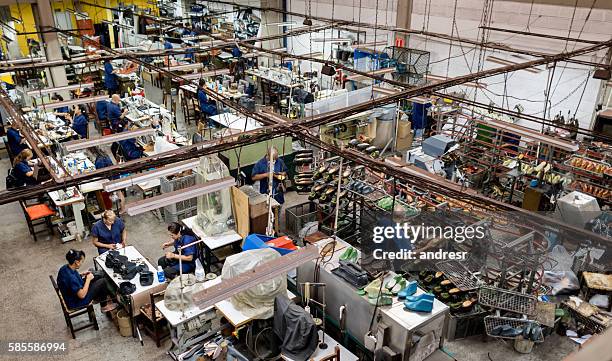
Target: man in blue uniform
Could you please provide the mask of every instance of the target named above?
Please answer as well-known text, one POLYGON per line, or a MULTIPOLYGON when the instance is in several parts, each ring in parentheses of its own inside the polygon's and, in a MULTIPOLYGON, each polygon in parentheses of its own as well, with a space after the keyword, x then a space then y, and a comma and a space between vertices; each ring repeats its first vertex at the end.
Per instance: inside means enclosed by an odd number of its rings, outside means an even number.
POLYGON ((272 195, 279 204, 284 204, 284 192, 282 184, 282 180, 286 178, 287 167, 286 166, 282 159, 278 158, 278 152, 276 148, 272 147, 268 150, 267 155, 258 161, 253 168, 252 173, 252 181, 260 181, 260 193, 264 194, 268 194, 269 190, 268 185, 270 156, 274 163, 273 170, 272 195))
POLYGON ((125 116, 128 112, 127 108, 122 111, 121 108, 121 99, 118 94, 113 94, 110 101, 107 106, 107 114, 112 130, 116 133, 121 133, 125 128, 125 116))
MULTIPOLYGON (((108 100, 106 99, 104 100, 100 100, 96 102, 96 112, 98 119, 100 122, 100 124, 105 124, 108 119, 107 111, 108 109, 108 100)), ((106 95, 106 92, 102 89, 99 93, 99 95, 106 95)))
POLYGON ((109 250, 125 247, 127 232, 124 223, 120 218, 116 217, 115 213, 111 210, 107 210, 102 213, 102 218, 93 225, 91 232, 93 245, 97 247, 99 254, 101 254, 109 250))
POLYGON ((207 124, 210 128, 214 126, 214 122, 210 121, 208 118, 217 114, 216 107, 209 102, 205 91, 206 83, 204 79, 200 79, 199 84, 198 92, 197 93, 200 110, 202 118, 207 120, 207 124))
POLYGON ((65 256, 68 263, 64 265, 59 269, 57 277, 57 284, 59 289, 68 308, 72 309, 76 309, 87 306, 90 302, 95 301, 100 302, 102 312, 109 312, 116 308, 117 304, 111 302, 108 284, 105 278, 96 278, 92 272, 79 273, 78 270, 84 262, 85 254, 82 250, 78 250, 70 249, 65 256))

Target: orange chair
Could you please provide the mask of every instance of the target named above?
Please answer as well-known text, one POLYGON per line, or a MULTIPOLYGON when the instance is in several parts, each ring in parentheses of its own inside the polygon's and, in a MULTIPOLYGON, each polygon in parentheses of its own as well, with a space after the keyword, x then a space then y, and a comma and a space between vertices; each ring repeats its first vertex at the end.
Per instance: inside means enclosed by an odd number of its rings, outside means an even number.
POLYGON ((46 204, 41 203, 30 205, 27 204, 26 201, 20 200, 20 204, 24 213, 29 230, 33 237, 35 242, 37 239, 37 233, 43 232, 40 230, 36 230, 36 226, 45 226, 49 234, 53 234, 53 231, 51 221, 51 217, 57 213, 46 204))

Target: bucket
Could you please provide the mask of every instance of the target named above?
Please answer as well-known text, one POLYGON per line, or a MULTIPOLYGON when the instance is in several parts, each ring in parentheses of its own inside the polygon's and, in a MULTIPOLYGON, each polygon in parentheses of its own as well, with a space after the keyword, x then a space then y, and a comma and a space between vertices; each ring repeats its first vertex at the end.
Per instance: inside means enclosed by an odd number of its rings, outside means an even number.
POLYGON ((67 227, 71 235, 76 235, 77 231, 76 222, 74 221, 72 221, 67 223, 67 227))
POLYGON ((119 329, 120 335, 124 337, 132 336, 131 323, 129 316, 125 310, 120 310, 117 314, 117 318, 119 329))
POLYGON ((527 354, 531 353, 534 345, 534 342, 530 340, 527 340, 521 337, 519 337, 515 339, 514 345, 514 349, 518 352, 523 354, 527 354))

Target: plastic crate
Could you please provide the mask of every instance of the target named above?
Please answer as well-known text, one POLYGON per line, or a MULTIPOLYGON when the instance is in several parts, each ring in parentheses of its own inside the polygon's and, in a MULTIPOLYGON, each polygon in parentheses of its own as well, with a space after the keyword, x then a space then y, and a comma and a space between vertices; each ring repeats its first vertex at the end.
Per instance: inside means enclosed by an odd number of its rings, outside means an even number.
POLYGON ((197 209, 194 209, 176 213, 168 212, 165 208, 163 211, 163 215, 164 221, 168 223, 181 221, 183 219, 191 217, 196 215, 197 213, 197 209))
POLYGON ((299 236, 300 231, 306 223, 316 221, 316 205, 312 202, 308 202, 289 207, 285 211, 285 216, 286 232, 296 240, 299 236))
POLYGON ((472 336, 482 335, 485 334, 484 318, 490 313, 488 311, 484 310, 478 305, 476 305, 474 311, 467 314, 450 315, 447 331, 447 335, 446 340, 451 341, 466 338, 472 336))
MULTIPOLYGON (((194 186, 196 183, 196 174, 192 174, 186 176, 169 178, 165 177, 160 178, 160 189, 162 194, 171 192, 194 186)), ((197 199, 196 197, 164 207, 164 213, 167 212, 173 214, 183 213, 195 209, 197 206, 197 199)))

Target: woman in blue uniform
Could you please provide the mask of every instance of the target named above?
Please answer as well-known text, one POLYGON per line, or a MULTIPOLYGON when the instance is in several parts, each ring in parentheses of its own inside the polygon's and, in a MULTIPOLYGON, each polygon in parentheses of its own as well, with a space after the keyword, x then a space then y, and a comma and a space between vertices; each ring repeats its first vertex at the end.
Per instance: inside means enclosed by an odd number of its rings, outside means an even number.
POLYGON ((24 149, 14 158, 12 174, 16 180, 16 186, 21 187, 27 185, 31 185, 39 183, 34 176, 34 171, 28 163, 32 158, 34 153, 29 149, 24 149))
POLYGON ((127 235, 125 225, 121 219, 117 217, 112 210, 107 210, 102 213, 102 218, 93 225, 91 232, 93 245, 97 247, 99 254, 101 254, 109 250, 125 247, 127 235))
POLYGON ((82 250, 78 250, 70 249, 65 256, 68 263, 64 265, 59 269, 57 277, 57 284, 60 291, 68 308, 72 309, 76 309, 87 306, 90 302, 95 301, 100 302, 102 312, 109 312, 116 308, 117 304, 113 303, 110 297, 109 286, 104 277, 96 278, 92 272, 79 273, 78 270, 84 262, 85 254, 82 250))
POLYGON ((118 141, 122 148, 124 157, 126 161, 137 159, 143 157, 143 151, 141 147, 136 143, 136 138, 129 138, 129 139, 118 141))
POLYGON ((165 256, 159 258, 158 265, 161 266, 164 271, 166 278, 172 279, 179 274, 179 258, 181 261, 183 273, 194 273, 196 266, 196 261, 198 256, 197 245, 191 245, 181 250, 179 256, 179 248, 193 243, 197 241, 197 236, 190 230, 175 222, 168 224, 168 232, 170 237, 170 241, 162 244, 162 249, 165 249, 169 247, 174 247, 174 252, 166 252, 165 256))
POLYGON ((213 127, 215 122, 210 121, 207 117, 213 116, 217 114, 215 106, 209 102, 205 91, 206 83, 205 79, 200 79, 199 84, 198 93, 197 91, 198 100, 202 117, 207 120, 208 127, 213 127))
POLYGON ((84 109, 80 106, 74 106, 74 116, 70 117, 71 121, 71 127, 81 138, 86 139, 87 137, 87 133, 88 121, 87 117, 84 113, 84 109))
POLYGON ((10 148, 12 156, 14 157, 20 153, 23 150, 28 148, 25 141, 21 135, 17 123, 11 123, 7 132, 8 147, 10 148))

